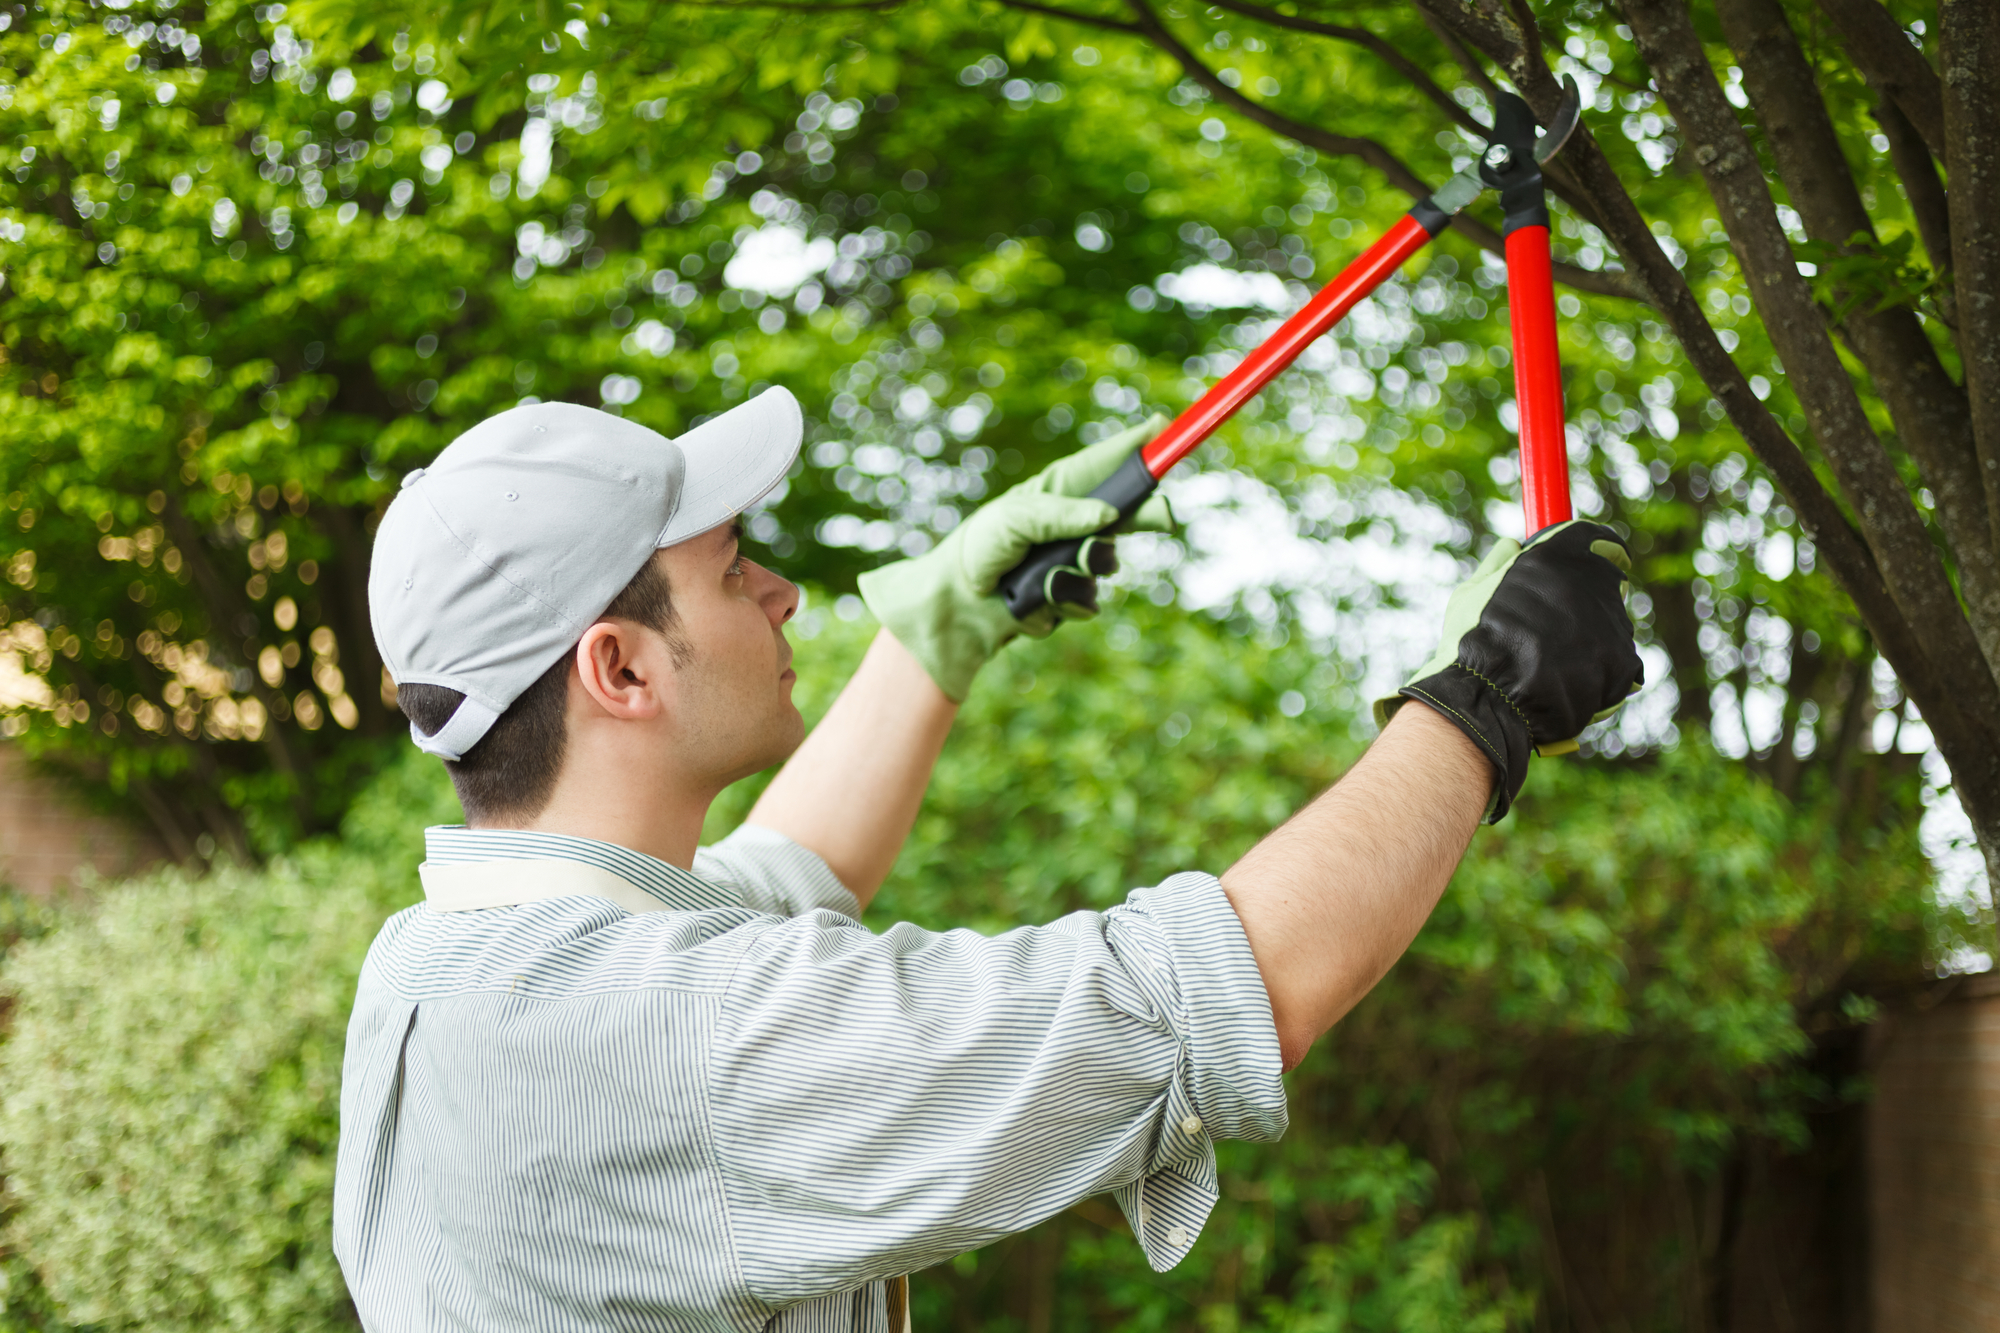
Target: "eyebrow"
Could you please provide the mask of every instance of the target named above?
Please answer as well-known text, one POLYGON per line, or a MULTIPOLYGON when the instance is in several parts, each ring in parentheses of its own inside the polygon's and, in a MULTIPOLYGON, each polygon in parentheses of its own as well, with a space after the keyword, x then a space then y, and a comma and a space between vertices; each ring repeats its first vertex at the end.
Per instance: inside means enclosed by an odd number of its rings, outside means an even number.
POLYGON ((742 517, 739 515, 722 529, 729 545, 740 547, 746 532, 745 524, 742 517))

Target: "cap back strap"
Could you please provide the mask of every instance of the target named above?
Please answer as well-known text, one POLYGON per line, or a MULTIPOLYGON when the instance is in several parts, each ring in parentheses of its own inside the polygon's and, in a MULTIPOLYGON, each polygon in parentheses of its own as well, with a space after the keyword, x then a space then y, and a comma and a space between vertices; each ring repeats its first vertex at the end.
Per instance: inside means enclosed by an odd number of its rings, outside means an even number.
POLYGON ((413 720, 410 727, 411 739, 421 750, 449 761, 457 762, 483 737, 500 715, 499 711, 490 708, 468 695, 464 698, 444 725, 435 734, 425 735, 413 720))

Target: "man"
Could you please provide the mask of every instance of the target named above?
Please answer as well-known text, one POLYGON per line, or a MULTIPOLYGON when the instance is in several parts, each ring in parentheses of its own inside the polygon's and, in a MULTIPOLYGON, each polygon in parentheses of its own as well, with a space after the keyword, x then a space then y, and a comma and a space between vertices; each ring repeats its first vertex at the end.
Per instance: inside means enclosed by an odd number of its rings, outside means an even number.
POLYGON ((736 517, 784 478, 802 438, 797 403, 776 388, 670 441, 622 419, 559 403, 515 408, 477 426, 405 481, 377 536, 369 596, 377 635, 417 743, 448 763, 468 825, 429 829, 423 904, 392 917, 369 952, 345 1057, 334 1242, 364 1324, 372 1330, 902 1330, 906 1274, 1024 1228, 1090 1195, 1113 1191, 1152 1266, 1168 1269, 1192 1246, 1216 1197, 1214 1139, 1275 1139, 1287 1124, 1282 1074, 1393 964, 1432 908, 1483 814, 1497 819, 1520 788, 1533 747, 1558 747, 1635 688, 1640 672, 1621 598, 1623 549, 1604 527, 1564 524, 1523 549, 1504 541, 1451 601, 1445 640, 1368 752, 1345 778, 1217 878, 1196 867, 1131 894, 1124 906, 990 937, 858 924, 906 837, 955 714, 981 664, 1017 633, 1048 633, 1056 613, 1016 623, 991 589, 1034 542, 1096 532, 1113 514, 1086 494, 1158 425, 1083 450, 978 511, 927 555, 873 572, 861 587, 884 628, 829 713, 802 745, 785 624, 797 590, 743 555, 736 517), (708 804, 729 784, 789 757, 741 830, 708 850, 696 846, 708 804))

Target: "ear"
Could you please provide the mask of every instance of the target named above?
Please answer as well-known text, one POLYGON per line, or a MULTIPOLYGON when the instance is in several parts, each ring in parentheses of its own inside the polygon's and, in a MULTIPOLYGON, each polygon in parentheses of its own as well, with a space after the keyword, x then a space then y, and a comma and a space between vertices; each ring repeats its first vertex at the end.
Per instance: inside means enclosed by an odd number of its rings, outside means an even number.
POLYGON ((592 624, 575 648, 574 659, 583 691, 597 707, 613 719, 636 721, 654 718, 665 712, 674 686, 670 657, 658 638, 631 622, 604 620, 592 624))

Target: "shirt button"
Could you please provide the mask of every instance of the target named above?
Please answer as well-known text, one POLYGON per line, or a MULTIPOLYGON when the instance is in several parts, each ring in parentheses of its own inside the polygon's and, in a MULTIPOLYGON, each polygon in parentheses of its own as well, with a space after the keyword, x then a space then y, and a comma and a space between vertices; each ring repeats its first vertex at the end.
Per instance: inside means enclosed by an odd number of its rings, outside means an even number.
POLYGON ((1202 1131, 1203 1125, 1199 1117, 1194 1115, 1188 1115, 1181 1120, 1180 1127, 1183 1132, 1190 1136, 1198 1135, 1202 1131))
POLYGON ((1168 1245, 1178 1248, 1186 1246, 1189 1242, 1189 1234, 1183 1227, 1176 1225, 1170 1227, 1165 1233, 1164 1239, 1168 1245))

